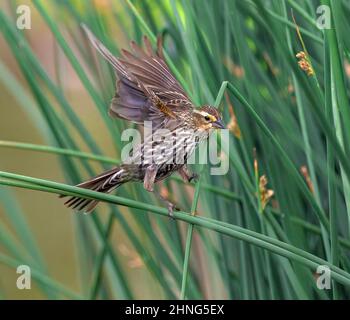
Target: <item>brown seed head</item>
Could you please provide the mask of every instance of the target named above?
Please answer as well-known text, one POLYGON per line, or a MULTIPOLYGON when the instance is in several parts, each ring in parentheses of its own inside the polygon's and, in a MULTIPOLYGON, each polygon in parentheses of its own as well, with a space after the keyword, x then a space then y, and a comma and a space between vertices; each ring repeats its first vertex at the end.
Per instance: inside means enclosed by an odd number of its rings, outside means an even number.
POLYGON ((241 137, 241 133, 240 128, 238 124, 237 119, 235 115, 232 103, 230 102, 228 94, 225 94, 226 101, 228 105, 231 118, 229 123, 227 126, 227 127, 233 134, 236 138, 240 139, 241 137))
POLYGON ((310 191, 314 194, 314 189, 313 184, 311 180, 310 176, 308 172, 308 170, 306 166, 302 166, 300 169, 301 172, 307 184, 310 191))
POLYGON ((298 64, 301 69, 306 72, 307 75, 310 76, 314 75, 314 71, 311 64, 310 60, 308 56, 304 51, 301 51, 295 55, 299 59, 298 64))
POLYGON ((266 186, 268 182, 268 181, 265 175, 262 175, 259 180, 259 187, 260 199, 262 208, 263 210, 266 206, 266 205, 272 197, 274 195, 274 191, 270 189, 267 189, 266 186))

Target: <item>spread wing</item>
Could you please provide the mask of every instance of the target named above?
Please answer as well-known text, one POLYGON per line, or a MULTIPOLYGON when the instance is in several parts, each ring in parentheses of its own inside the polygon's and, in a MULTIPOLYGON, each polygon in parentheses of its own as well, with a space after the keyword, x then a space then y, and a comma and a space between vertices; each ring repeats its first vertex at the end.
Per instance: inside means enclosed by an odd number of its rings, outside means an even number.
POLYGON ((109 110, 110 115, 128 120, 142 125, 144 121, 152 121, 153 129, 157 128, 166 122, 176 118, 176 110, 183 108, 190 108, 194 107, 181 86, 172 74, 164 60, 162 49, 162 43, 159 37, 157 43, 157 52, 153 51, 150 41, 147 37, 143 37, 145 49, 140 48, 133 40, 131 44, 132 53, 126 50, 122 50, 123 58, 116 58, 110 52, 93 34, 84 24, 83 27, 89 39, 94 46, 102 55, 114 68, 119 79, 117 82, 117 89, 109 110))

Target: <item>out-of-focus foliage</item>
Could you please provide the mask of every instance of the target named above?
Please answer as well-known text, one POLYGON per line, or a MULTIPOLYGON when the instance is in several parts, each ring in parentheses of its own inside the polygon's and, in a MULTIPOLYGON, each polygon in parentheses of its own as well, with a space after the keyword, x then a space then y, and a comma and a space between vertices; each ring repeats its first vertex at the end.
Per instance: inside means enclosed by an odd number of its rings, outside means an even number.
MULTIPOLYGON (((133 38, 140 43, 144 33, 155 43, 156 34, 163 35, 168 64, 196 104, 214 104, 220 88, 227 89, 219 94, 220 106, 231 133, 229 148, 220 155, 229 160, 230 170, 225 176, 210 176, 208 166, 203 167, 200 184, 196 187, 183 184, 177 177, 160 184, 161 191, 175 201, 182 210, 173 221, 155 214, 166 214, 160 203, 137 183, 118 188, 118 198, 108 195, 105 200, 123 205, 103 205, 91 216, 74 216, 73 220, 77 257, 75 262, 81 285, 76 289, 50 275, 50 258, 40 252, 40 242, 29 227, 25 210, 11 186, 27 188, 26 194, 41 191, 74 193, 79 191, 52 182, 53 177, 37 176, 45 181, 0 172, 0 196, 3 213, 0 217, 0 262, 13 268, 22 263, 32 266, 34 280, 41 295, 56 298, 179 298, 181 293, 187 298, 264 299, 349 299, 350 197, 350 152, 349 63, 350 39, 348 35, 350 7, 347 1, 322 1, 330 9, 331 29, 318 29, 318 1, 274 0, 239 1, 235 0, 178 1, 174 0, 146 1, 47 1, 33 0, 30 6, 34 21, 52 35, 54 72, 45 67, 33 45, 41 40, 31 38, 30 30, 21 31, 16 28, 16 1, 8 1, 0 15, 3 43, 12 60, 0 61, 1 85, 18 99, 18 108, 23 108, 49 148, 41 149, 57 155, 56 172, 63 172, 66 184, 75 184, 111 166, 112 160, 103 156, 105 152, 118 162, 123 144, 120 140, 121 131, 131 124, 108 118, 107 109, 114 92, 114 74, 110 66, 93 51, 79 25, 84 22, 115 55, 133 38), (331 291, 317 289, 317 265, 328 265, 332 271, 331 291), (145 270, 145 280, 135 279, 133 267, 145 270), (188 216, 194 200, 198 200, 197 217, 188 216), (80 87, 79 98, 72 99, 72 83, 80 87), (194 223, 192 243, 185 231, 194 223), (93 153, 98 164, 88 159, 93 153), (189 263, 189 269, 183 268, 184 260, 189 263), (91 108, 84 113, 85 103, 91 108), (110 239, 113 230, 119 233, 110 239)), ((4 146, 27 150, 13 152, 13 158, 37 151, 37 146, 0 142, 1 154, 10 151, 4 146)), ((68 214, 59 201, 53 201, 51 206, 68 214)), ((7 299, 11 297, 0 283, 0 293, 7 299)), ((6 117, 7 104, 1 101, 2 115, 6 117)), ((17 162, 15 172, 22 173, 21 162, 17 162)), ((50 216, 50 209, 39 215, 50 216)), ((53 199, 53 195, 43 194, 46 199, 53 199)), ((24 136, 22 141, 32 142, 24 136)))

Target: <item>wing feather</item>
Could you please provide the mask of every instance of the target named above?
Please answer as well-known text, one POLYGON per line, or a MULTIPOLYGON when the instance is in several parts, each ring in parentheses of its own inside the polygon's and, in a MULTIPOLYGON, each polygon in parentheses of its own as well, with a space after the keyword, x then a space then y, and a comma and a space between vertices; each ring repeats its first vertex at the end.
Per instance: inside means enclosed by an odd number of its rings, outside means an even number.
POLYGON ((114 68, 118 77, 116 94, 112 101, 109 111, 110 115, 126 119, 141 124, 146 120, 155 121, 154 129, 168 119, 175 118, 176 114, 171 110, 183 106, 194 107, 181 86, 173 75, 165 62, 162 47, 162 42, 161 38, 157 38, 157 48, 156 52, 153 51, 152 46, 147 36, 143 36, 144 48, 143 50, 135 41, 131 41, 130 45, 132 52, 122 49, 122 54, 124 59, 116 58, 94 35, 84 24, 82 26, 91 43, 114 68))

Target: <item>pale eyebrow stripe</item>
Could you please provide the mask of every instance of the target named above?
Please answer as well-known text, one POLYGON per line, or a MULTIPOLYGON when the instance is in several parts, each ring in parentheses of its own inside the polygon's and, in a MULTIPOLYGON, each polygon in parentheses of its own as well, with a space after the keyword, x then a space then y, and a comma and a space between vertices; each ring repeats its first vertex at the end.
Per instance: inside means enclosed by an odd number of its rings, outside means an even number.
POLYGON ((211 121, 215 122, 216 120, 217 122, 217 118, 214 116, 204 111, 194 110, 192 111, 199 114, 203 115, 201 116, 206 116, 210 117, 211 121))

